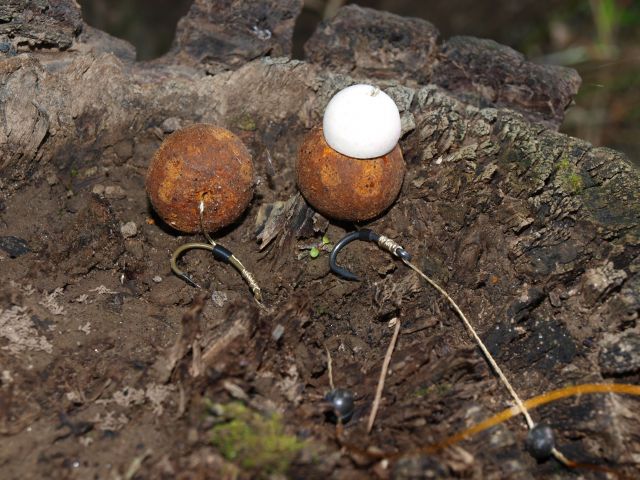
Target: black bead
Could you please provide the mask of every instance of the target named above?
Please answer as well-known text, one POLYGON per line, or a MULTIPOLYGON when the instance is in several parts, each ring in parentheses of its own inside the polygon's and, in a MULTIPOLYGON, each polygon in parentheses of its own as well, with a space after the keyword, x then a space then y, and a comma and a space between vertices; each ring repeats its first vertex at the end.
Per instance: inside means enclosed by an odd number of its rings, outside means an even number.
POLYGON ((347 422, 353 414, 354 408, 354 397, 352 392, 348 390, 340 388, 338 388, 331 391, 326 395, 325 400, 330 403, 332 408, 334 417, 333 420, 336 421, 347 422))
POLYGON ((545 461, 552 455, 552 451, 555 447, 555 443, 553 431, 548 425, 541 424, 537 425, 528 432, 526 442, 526 449, 537 461, 545 461))

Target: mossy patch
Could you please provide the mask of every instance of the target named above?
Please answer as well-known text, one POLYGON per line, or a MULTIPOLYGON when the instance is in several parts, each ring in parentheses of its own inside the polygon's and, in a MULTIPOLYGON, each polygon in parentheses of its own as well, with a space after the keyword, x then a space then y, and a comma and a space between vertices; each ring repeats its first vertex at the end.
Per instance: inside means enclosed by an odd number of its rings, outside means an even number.
POLYGON ((414 392, 415 397, 435 396, 440 397, 444 395, 451 390, 452 386, 449 382, 444 382, 439 384, 433 384, 420 388, 414 392))
POLYGON ((584 184, 582 176, 577 172, 577 167, 573 164, 565 157, 563 157, 558 164, 557 175, 563 186, 568 192, 574 195, 578 194, 583 190, 584 184))
POLYGON ((284 474, 288 469, 291 463, 305 444, 295 436, 286 433, 280 414, 263 415, 250 409, 238 401, 224 405, 213 405, 209 408, 215 412, 221 421, 210 430, 211 442, 226 459, 235 463, 245 470, 253 472, 260 477, 266 477, 273 474, 284 474))
POLYGON ((245 131, 254 131, 258 128, 254 119, 251 115, 245 113, 240 115, 233 120, 233 124, 239 129, 245 131))

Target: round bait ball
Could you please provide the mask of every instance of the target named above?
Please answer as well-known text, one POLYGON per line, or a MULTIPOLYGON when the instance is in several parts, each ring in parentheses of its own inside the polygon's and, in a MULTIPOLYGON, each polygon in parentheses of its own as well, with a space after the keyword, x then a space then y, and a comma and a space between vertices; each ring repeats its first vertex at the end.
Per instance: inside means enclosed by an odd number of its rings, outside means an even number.
POLYGON ((544 461, 550 458, 555 444, 553 430, 548 425, 540 424, 535 426, 528 432, 526 440, 526 447, 529 453, 538 461, 544 461))
POLYGON ((401 123, 399 111, 394 101, 377 87, 365 84, 358 84, 343 89, 334 96, 326 107, 323 119, 323 126, 325 138, 328 145, 338 152, 346 156, 363 159, 380 157, 389 153, 397 146, 401 133, 401 123))
POLYGON ((153 208, 166 223, 178 230, 189 233, 195 233, 201 230, 199 212, 200 201, 204 201, 204 227, 207 231, 212 232, 230 224, 239 218, 250 202, 253 194, 253 183, 254 171, 251 157, 247 149, 237 136, 223 128, 206 124, 195 124, 177 131, 165 139, 151 160, 146 180, 146 189, 153 208))
POLYGON ((323 215, 337 220, 356 221, 368 220, 377 216, 389 207, 397 197, 400 191, 404 177, 405 165, 400 148, 396 145, 390 152, 377 158, 364 160, 346 156, 331 148, 326 141, 321 127, 316 127, 306 136, 301 146, 298 158, 296 172, 299 190, 308 202, 323 215))

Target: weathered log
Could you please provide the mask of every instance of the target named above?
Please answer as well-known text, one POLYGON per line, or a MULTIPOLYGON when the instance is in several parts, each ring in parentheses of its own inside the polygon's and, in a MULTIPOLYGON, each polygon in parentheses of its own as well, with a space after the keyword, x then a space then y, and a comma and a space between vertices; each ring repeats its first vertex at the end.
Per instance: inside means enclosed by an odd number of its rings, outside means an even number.
POLYGON ((408 86, 424 85, 430 83, 441 86, 470 104, 481 107, 496 106, 506 107, 519 112, 529 119, 557 129, 564 117, 564 112, 577 92, 581 79, 575 70, 551 65, 539 65, 526 61, 521 53, 493 41, 467 37, 454 37, 437 46, 439 32, 429 22, 419 19, 401 17, 388 13, 350 5, 341 9, 336 17, 320 26, 305 46, 305 54, 310 61, 347 74, 355 78, 367 78, 390 79, 408 86))
POLYGON ((390 80, 411 85, 427 84, 431 79, 438 49, 436 45, 439 33, 435 26, 424 20, 399 16, 354 5, 349 5, 339 10, 334 18, 320 25, 313 35, 305 45, 305 56, 311 63, 316 63, 335 71, 341 71, 355 77, 367 77, 390 80))
POLYGON ((75 1, 19 0, 6 0, 0 7, 0 38, 18 51, 28 51, 35 48, 54 49, 64 50, 69 48, 82 30, 83 24, 79 5, 75 1))
POLYGON ((216 73, 223 70, 237 68, 253 59, 269 55, 274 57, 291 56, 291 45, 295 20, 302 8, 302 0, 283 0, 262 1, 254 4, 241 0, 196 0, 191 7, 189 13, 179 22, 173 47, 173 53, 185 55, 197 65, 207 67, 210 72, 216 73))
MULTIPOLYGON (((517 389, 529 396, 558 385, 622 376, 637 379, 640 299, 640 174, 622 154, 555 132, 579 82, 574 71, 529 64, 517 53, 488 41, 459 37, 437 46, 437 31, 427 23, 353 7, 343 8, 334 21, 321 27, 307 46, 308 62, 266 55, 287 55, 299 1, 197 1, 180 27, 173 51, 165 58, 146 63, 135 63, 127 46, 100 33, 88 34, 69 12, 78 11, 74 1, 44 1, 32 18, 19 13, 34 9, 35 1, 11 1, 8 11, 1 10, 0 41, 11 45, 0 61, 0 187, 6 203, 53 171, 60 174, 96 165, 145 167, 163 135, 191 122, 213 122, 238 132, 255 154, 258 173, 281 185, 278 193, 261 184, 262 201, 284 200, 294 192, 292 168, 303 133, 320 122, 323 109, 334 92, 358 79, 378 83, 396 100, 402 113, 404 137, 400 141, 409 167, 400 199, 386 215, 371 223, 372 228, 396 236, 430 274, 446 284, 475 322, 500 362, 506 364, 517 389), (272 153, 272 166, 260 154, 266 148, 272 153), (621 357, 615 345, 628 345, 621 357), (267 13, 277 4, 275 17, 267 13)), ((639 419, 627 414, 635 408, 633 399, 600 397, 589 400, 589 417, 570 411, 562 417, 567 439, 592 458, 606 458, 616 463, 637 462, 639 419)), ((536 467, 518 449, 508 465, 478 451, 481 471, 508 474, 507 467, 532 471, 536 467)), ((293 284, 301 271, 293 251, 273 249, 271 255, 280 254, 280 286, 293 284)), ((362 294, 341 305, 345 319, 356 309, 369 309, 372 284, 362 284, 362 294)), ((418 400, 409 394, 395 400, 399 412, 418 400)), ((254 223, 247 219, 236 229, 250 239, 254 223)), ((563 410, 556 406, 545 414, 550 418, 563 410)))

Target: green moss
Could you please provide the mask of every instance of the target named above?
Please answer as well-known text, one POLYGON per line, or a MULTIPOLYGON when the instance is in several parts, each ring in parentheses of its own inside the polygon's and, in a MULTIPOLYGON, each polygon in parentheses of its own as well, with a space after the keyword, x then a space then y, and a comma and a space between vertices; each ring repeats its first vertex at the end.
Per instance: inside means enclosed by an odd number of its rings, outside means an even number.
POLYGON ((426 396, 430 393, 431 389, 431 386, 426 386, 428 387, 422 387, 416 390, 414 393, 415 396, 420 398, 426 396))
POLYGON ((451 383, 444 382, 439 384, 434 384, 424 387, 420 388, 414 392, 414 395, 418 397, 432 396, 433 395, 438 396, 442 396, 448 392, 452 387, 451 383))
POLYGON ((558 166, 558 170, 561 171, 566 171, 571 170, 571 163, 567 157, 564 157, 559 161, 558 166))
POLYGON ((571 173, 573 174, 568 175, 566 180, 571 192, 575 194, 579 193, 583 188, 583 181, 580 175, 576 173, 571 173))
POLYGON ((577 167, 570 162, 567 157, 563 157, 558 164, 558 177, 562 183, 563 187, 570 193, 576 195, 582 191, 584 185, 582 176, 577 171, 577 167))
POLYGON ((255 120, 248 114, 242 114, 235 119, 234 123, 238 129, 246 131, 255 131, 257 128, 255 120))
POLYGON ((211 431, 211 442, 226 459, 234 462, 244 469, 254 472, 258 475, 264 477, 274 474, 284 474, 287 470, 299 451, 305 446, 297 437, 286 434, 280 414, 265 416, 248 408, 243 404, 235 402, 224 405, 214 406, 218 413, 225 421, 213 427, 211 431))
POLYGON ((326 306, 322 305, 315 305, 314 307, 313 305, 314 311, 314 316, 317 318, 330 313, 326 306))

